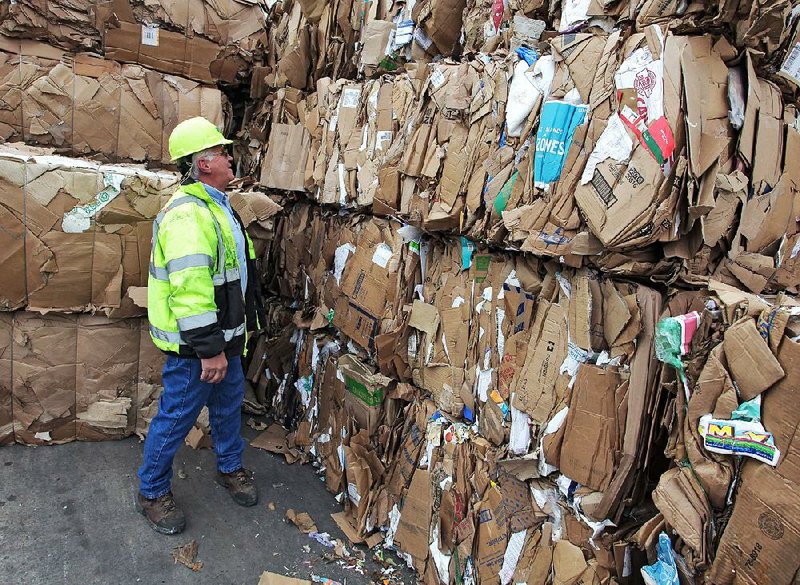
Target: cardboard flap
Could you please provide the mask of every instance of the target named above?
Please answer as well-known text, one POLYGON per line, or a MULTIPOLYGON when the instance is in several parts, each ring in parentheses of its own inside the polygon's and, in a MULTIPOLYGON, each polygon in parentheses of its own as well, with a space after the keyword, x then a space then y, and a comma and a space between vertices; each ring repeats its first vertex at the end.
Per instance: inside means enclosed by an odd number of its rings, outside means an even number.
POLYGON ((744 400, 749 400, 755 397, 779 380, 784 377, 785 373, 779 362, 764 339, 759 333, 754 320, 749 317, 736 323, 726 330, 724 337, 724 347, 733 378, 739 389, 741 396, 744 400))

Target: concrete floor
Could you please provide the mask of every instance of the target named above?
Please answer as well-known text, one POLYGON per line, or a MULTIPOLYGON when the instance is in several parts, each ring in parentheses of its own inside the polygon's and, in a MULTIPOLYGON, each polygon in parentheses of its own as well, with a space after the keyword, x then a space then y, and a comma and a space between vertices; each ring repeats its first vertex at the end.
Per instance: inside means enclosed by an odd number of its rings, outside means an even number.
MULTIPOLYGON (((348 542, 329 515, 341 509, 309 465, 287 465, 282 457, 247 446, 244 456, 245 466, 254 471, 260 494, 259 504, 252 508, 238 507, 224 489, 214 483, 215 457, 211 450, 194 451, 184 445, 176 456, 173 493, 187 515, 187 528, 181 535, 166 536, 155 533, 132 506, 136 485, 135 471, 141 460, 142 445, 137 438, 99 443, 77 443, 35 448, 17 445, 0 448, 0 584, 4 585, 229 584, 256 585, 263 570, 309 579, 312 573, 350 584, 370 583, 378 566, 367 549, 366 575, 325 561, 321 555, 331 551, 304 534, 284 519, 287 508, 310 513, 320 530, 348 542), (197 573, 173 561, 170 551, 194 539, 200 544, 197 559, 204 564, 197 573), (187 474, 185 479, 178 478, 178 469, 187 474)), ((414 583, 410 573, 404 572, 396 582, 414 583)), ((243 435, 249 440, 258 434, 243 425, 243 435)))

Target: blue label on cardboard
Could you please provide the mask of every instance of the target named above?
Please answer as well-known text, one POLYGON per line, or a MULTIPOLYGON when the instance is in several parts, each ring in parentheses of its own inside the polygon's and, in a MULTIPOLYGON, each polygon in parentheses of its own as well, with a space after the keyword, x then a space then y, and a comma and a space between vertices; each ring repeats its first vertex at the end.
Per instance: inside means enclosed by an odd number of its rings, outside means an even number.
POLYGON ((559 101, 549 101, 544 104, 537 136, 534 163, 534 180, 537 185, 542 185, 554 182, 560 178, 569 148, 576 128, 585 122, 588 107, 584 105, 579 106, 559 101))

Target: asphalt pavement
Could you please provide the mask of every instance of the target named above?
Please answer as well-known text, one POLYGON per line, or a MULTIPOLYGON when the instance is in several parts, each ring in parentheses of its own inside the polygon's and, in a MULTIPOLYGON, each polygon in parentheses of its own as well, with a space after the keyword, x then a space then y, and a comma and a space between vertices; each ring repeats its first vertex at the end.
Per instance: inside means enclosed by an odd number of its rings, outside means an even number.
MULTIPOLYGON (((132 506, 137 483, 135 472, 141 460, 143 444, 137 438, 97 443, 79 442, 47 447, 8 446, 0 448, 0 585, 92 585, 129 584, 152 585, 171 584, 256 585, 263 570, 304 579, 316 575, 352 585, 377 582, 382 566, 372 559, 373 553, 363 546, 355 547, 364 553, 363 572, 330 559, 333 550, 314 540, 285 519, 287 508, 310 514, 320 531, 347 542, 330 515, 342 509, 310 465, 287 465, 282 457, 247 446, 244 455, 245 466, 254 471, 261 501, 254 508, 237 507, 225 490, 214 482, 215 462, 214 452, 181 446, 174 463, 173 494, 187 516, 187 529, 180 535, 166 536, 155 533, 132 506), (197 559, 203 566, 196 572, 173 560, 171 550, 194 540, 198 543, 197 559)), ((393 582, 414 583, 411 573, 405 570, 393 582)), ((243 436, 251 440, 257 433, 243 425, 243 436)))

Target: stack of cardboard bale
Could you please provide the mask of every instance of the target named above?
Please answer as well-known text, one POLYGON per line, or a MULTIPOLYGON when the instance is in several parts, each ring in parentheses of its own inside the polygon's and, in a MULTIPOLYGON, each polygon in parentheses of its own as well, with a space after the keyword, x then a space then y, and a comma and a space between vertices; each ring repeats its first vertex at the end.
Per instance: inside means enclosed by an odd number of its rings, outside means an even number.
MULTIPOLYGON (((7 142, 0 146, 0 212, 3 278, 0 289, 0 375, 0 443, 42 444, 117 438, 144 432, 157 404, 162 356, 150 342, 145 307, 152 221, 180 181, 169 161, 167 138, 178 121, 201 114, 223 129, 230 124, 230 105, 215 82, 234 86, 249 75, 249 66, 267 43, 262 6, 241 0, 222 3, 195 1, 154 3, 86 0, 82 2, 13 2, 0 5, 0 137, 7 142)), ((248 222, 259 221, 251 208, 248 222)))
POLYGON ((261 339, 248 374, 258 396, 288 429, 282 451, 314 461, 349 513, 336 517, 351 538, 396 547, 425 583, 637 583, 643 567, 675 576, 658 583, 793 583, 799 576, 798 454, 796 448, 798 375, 800 210, 796 95, 800 63, 796 14, 789 2, 633 2, 421 0, 415 3, 300 2, 276 3, 267 62, 254 70, 238 162, 267 188, 298 193, 278 225, 266 284, 296 315, 274 312, 282 330, 261 339))
POLYGON ((42 444, 124 437, 143 427, 160 382, 158 353, 150 342, 142 305, 146 292, 152 219, 177 183, 175 172, 150 170, 130 164, 107 164, 55 155, 50 150, 17 144, 0 146, 0 212, 3 278, 0 293, 2 327, 0 385, 0 440, 42 444))

